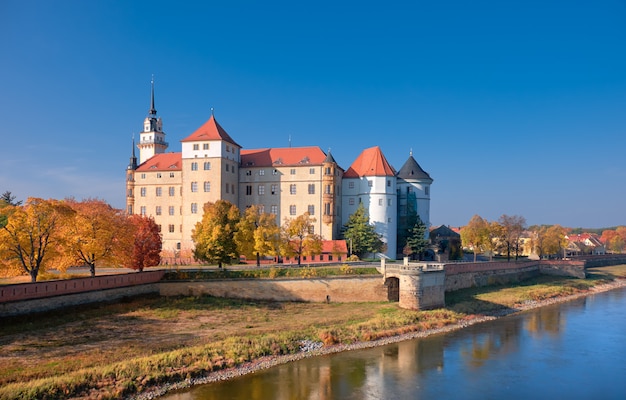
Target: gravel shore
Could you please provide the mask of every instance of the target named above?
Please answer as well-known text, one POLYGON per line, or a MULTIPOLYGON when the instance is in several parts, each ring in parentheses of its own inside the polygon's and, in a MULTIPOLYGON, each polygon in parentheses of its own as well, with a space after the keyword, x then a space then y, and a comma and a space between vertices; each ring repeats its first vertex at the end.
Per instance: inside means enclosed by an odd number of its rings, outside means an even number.
POLYGON ((282 364, 310 357, 331 354, 346 351, 376 347, 411 339, 449 332, 467 327, 471 325, 495 319, 519 312, 545 306, 569 301, 597 293, 603 292, 626 286, 626 280, 619 279, 610 283, 596 286, 592 288, 587 292, 540 301, 529 301, 514 308, 507 309, 441 328, 395 336, 367 342, 360 342, 347 345, 342 344, 325 347, 321 342, 303 341, 300 345, 300 352, 293 354, 281 356, 268 356, 246 363, 234 368, 230 368, 210 373, 203 377, 165 384, 128 398, 128 400, 149 400, 158 398, 170 391, 182 389, 197 385, 226 380, 276 366, 282 364))

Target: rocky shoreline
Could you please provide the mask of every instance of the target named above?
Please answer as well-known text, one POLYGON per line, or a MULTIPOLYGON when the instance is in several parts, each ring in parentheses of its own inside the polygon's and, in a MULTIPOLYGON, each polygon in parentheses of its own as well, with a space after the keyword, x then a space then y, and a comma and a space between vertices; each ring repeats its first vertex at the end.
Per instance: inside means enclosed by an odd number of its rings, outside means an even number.
POLYGON ((281 356, 269 356, 245 363, 239 366, 209 373, 205 376, 167 384, 152 388, 142 393, 129 397, 128 400, 152 400, 164 395, 168 392, 198 385, 227 380, 290 362, 306 358, 352 350, 365 349, 395 343, 402 341, 455 331, 469 326, 520 312, 553 304, 561 303, 626 286, 626 279, 618 279, 609 283, 596 286, 585 292, 539 301, 528 301, 513 308, 506 309, 440 328, 389 337, 367 342, 360 342, 347 345, 342 344, 325 347, 321 342, 305 341, 301 342, 300 352, 281 356))

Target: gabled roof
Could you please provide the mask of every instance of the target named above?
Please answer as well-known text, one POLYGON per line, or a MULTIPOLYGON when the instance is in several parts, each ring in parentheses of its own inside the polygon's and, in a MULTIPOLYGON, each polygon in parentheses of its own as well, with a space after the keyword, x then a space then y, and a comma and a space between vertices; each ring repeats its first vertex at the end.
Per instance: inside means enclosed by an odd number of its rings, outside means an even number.
POLYGON ((203 141, 212 140, 222 140, 230 143, 240 147, 228 134, 228 133, 219 125, 212 114, 208 121, 207 121, 193 133, 187 137, 181 140, 181 142, 203 141))
POLYGON ((282 148, 250 149, 252 150, 241 150, 240 154, 241 158, 241 167, 268 167, 306 165, 321 165, 326 158, 326 154, 318 147, 314 146, 308 147, 282 148))
POLYGON ((322 253, 331 254, 336 251, 342 253, 347 253, 347 244, 345 240, 322 240, 322 253))
POLYGON ((422 169, 411 154, 407 160, 398 172, 397 177, 406 180, 430 180, 432 183, 432 179, 427 172, 422 169))
POLYGON ((137 167, 136 171, 150 172, 151 171, 178 171, 182 170, 182 153, 179 152, 175 153, 165 153, 157 154, 152 157, 141 164, 137 167))
POLYGON ((395 171, 385 158, 379 146, 375 146, 364 150, 362 152, 344 174, 344 178, 357 178, 367 176, 395 176, 395 171))

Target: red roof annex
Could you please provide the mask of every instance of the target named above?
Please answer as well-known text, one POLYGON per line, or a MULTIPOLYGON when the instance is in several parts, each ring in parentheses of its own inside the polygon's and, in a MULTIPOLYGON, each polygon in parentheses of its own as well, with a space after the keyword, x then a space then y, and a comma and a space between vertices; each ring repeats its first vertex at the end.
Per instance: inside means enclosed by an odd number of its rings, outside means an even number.
POLYGON ((256 166, 254 167, 265 166, 306 165, 321 165, 326 158, 326 154, 318 147, 314 146, 308 147, 284 148, 269 148, 263 149, 241 150, 241 168, 256 166))
POLYGON ((182 153, 178 152, 179 153, 167 153, 157 154, 152 157, 137 167, 137 171, 145 172, 148 171, 178 171, 182 170, 182 153))
POLYGON ((187 137, 181 140, 181 142, 201 141, 214 140, 222 140, 228 142, 237 146, 242 147, 235 142, 219 124, 212 115, 206 122, 193 133, 187 137))
POLYGON ((395 176, 395 171, 392 166, 388 163, 379 146, 375 146, 364 150, 357 158, 348 169, 343 176, 346 178, 357 178, 367 176, 395 176))

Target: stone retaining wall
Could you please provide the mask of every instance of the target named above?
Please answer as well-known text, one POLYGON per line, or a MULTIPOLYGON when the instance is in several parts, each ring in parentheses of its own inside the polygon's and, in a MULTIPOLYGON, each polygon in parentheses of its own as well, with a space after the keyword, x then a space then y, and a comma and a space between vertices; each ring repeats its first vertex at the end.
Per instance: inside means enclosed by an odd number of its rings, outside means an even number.
POLYGON ((153 283, 110 289, 100 290, 35 299, 0 303, 0 317, 16 316, 49 311, 66 307, 74 306, 91 303, 115 301, 127 297, 132 297, 142 295, 155 294, 159 293, 159 283, 153 283))
POLYGON ((346 277, 303 279, 277 279, 273 280, 255 279, 217 280, 191 282, 187 281, 175 282, 161 282, 159 286, 161 296, 167 296, 194 295, 192 296, 207 295, 219 297, 278 301, 337 302, 360 302, 387 301, 388 295, 381 276, 373 276, 369 277, 346 277))

